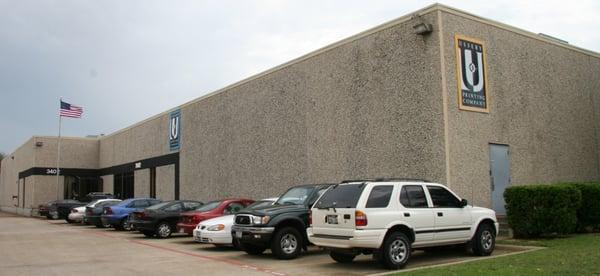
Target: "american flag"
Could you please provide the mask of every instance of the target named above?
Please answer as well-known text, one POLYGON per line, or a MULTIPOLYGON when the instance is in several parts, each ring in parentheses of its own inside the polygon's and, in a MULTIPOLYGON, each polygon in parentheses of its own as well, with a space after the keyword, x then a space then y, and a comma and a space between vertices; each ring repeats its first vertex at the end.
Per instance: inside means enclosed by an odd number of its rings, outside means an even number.
POLYGON ((65 117, 77 118, 81 118, 81 116, 83 112, 83 108, 81 107, 75 106, 65 102, 64 103, 61 99, 60 104, 60 116, 65 117))

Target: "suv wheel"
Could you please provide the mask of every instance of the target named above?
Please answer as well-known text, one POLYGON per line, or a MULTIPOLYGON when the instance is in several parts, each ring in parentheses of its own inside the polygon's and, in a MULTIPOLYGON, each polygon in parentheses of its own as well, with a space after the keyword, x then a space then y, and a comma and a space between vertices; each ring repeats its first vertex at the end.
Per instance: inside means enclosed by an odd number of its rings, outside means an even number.
POLYGON ((404 233, 400 232, 392 232, 385 239, 381 253, 381 261, 384 266, 389 269, 399 269, 405 266, 409 259, 411 254, 411 245, 408 238, 404 233))
POLYGON ((479 226, 471 242, 472 248, 474 254, 480 256, 486 256, 490 255, 493 251, 495 247, 495 232, 494 227, 487 223, 484 223, 479 226))
POLYGON ((243 249, 247 254, 252 255, 258 255, 262 254, 265 250, 265 248, 263 247, 258 246, 250 244, 243 243, 242 246, 243 249))
POLYGON ((356 255, 349 253, 345 253, 333 251, 330 252, 330 257, 334 260, 339 263, 349 263, 353 261, 356 256, 356 255))
POLYGON ((284 227, 276 232, 273 238, 271 245, 271 249, 273 253, 277 258, 282 259, 292 259, 297 257, 301 251, 303 243, 302 236, 299 231, 292 227, 284 227))
POLYGON ((156 228, 156 233, 157 237, 162 238, 166 238, 170 237, 172 233, 172 229, 170 225, 169 224, 165 222, 160 222, 156 228))

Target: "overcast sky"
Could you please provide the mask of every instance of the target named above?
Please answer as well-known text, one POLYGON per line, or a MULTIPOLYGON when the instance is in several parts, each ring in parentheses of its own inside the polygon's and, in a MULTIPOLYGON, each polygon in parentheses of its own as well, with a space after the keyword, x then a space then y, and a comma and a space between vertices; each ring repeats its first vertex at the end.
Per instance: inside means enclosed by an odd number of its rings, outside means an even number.
MULTIPOLYGON (((67 102, 85 107, 84 119, 63 119, 63 134, 69 136, 110 133, 237 81, 362 31, 429 5, 434 1, 306 1, 165 1, 86 1, 0 0, 0 152, 10 153, 33 135, 56 135, 58 102, 61 95, 67 102)), ((600 1, 444 1, 440 2, 475 14, 534 32, 548 34, 568 41, 574 45, 600 52, 600 1)))

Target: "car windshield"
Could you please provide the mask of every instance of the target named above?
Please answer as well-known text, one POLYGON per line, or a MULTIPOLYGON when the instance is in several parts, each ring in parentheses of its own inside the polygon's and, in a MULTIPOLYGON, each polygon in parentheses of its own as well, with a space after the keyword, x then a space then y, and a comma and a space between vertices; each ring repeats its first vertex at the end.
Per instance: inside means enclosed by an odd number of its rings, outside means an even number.
POLYGON ((286 193, 281 196, 275 204, 280 205, 304 205, 309 196, 315 188, 314 186, 302 186, 300 187, 296 187, 289 189, 286 193))
POLYGON ((315 205, 316 208, 355 208, 364 188, 365 185, 361 183, 362 184, 351 184, 335 185, 328 189, 318 201, 315 205))
POLYGON ((199 207, 194 210, 196 211, 205 212, 210 211, 216 208, 220 205, 221 201, 213 201, 206 203, 206 204, 199 207))
POLYGON ((145 209, 155 210, 162 209, 162 208, 175 203, 177 202, 168 201, 170 202, 164 202, 153 205, 145 209))

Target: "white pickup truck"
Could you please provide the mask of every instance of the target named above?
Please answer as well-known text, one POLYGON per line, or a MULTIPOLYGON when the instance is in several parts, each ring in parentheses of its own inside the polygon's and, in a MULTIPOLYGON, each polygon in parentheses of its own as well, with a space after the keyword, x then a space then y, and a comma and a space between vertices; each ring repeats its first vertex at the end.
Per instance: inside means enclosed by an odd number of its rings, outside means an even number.
POLYGON ((413 250, 453 244, 468 244, 473 253, 481 256, 490 255, 494 249, 499 225, 494 211, 486 208, 469 206, 466 199, 462 199, 443 185, 424 181, 395 179, 379 179, 377 180, 350 181, 332 186, 318 199, 311 209, 310 226, 307 230, 307 235, 310 242, 316 245, 330 250, 330 256, 337 262, 350 262, 359 254, 374 254, 374 258, 378 260, 388 269, 400 269, 407 263, 413 250))

